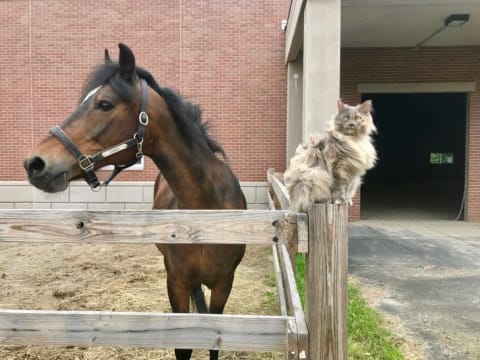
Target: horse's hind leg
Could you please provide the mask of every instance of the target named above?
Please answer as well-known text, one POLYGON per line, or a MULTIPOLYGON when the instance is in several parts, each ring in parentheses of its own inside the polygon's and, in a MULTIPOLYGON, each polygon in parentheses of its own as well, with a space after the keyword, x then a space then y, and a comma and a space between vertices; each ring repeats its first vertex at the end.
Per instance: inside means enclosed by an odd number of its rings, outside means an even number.
MULTIPOLYGON (((175 349, 175 356, 177 360, 190 360, 191 358, 192 350, 190 349, 175 349)), ((218 360, 218 357, 217 358, 218 360)))
MULTIPOLYGON (((211 297, 210 301, 209 312, 213 314, 222 314, 233 285, 233 274, 224 281, 219 283, 211 289, 211 297)), ((219 354, 219 350, 210 350, 210 360, 218 360, 219 354)))
MULTIPOLYGON (((173 313, 189 313, 189 306, 190 294, 189 290, 184 287, 171 279, 172 278, 167 278, 167 287, 169 299, 173 313)), ((177 360, 190 360, 192 352, 192 349, 175 349, 175 356, 177 360)))
POLYGON ((191 294, 192 301, 194 305, 197 312, 200 313, 208 313, 208 310, 205 299, 205 296, 203 292, 201 284, 193 288, 191 294))

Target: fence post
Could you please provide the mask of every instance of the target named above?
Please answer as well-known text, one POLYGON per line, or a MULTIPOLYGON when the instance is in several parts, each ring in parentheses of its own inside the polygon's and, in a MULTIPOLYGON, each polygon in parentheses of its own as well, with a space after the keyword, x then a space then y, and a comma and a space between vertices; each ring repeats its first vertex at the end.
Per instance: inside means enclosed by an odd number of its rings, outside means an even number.
POLYGON ((347 264, 348 250, 347 245, 348 239, 347 226, 348 218, 346 205, 320 204, 315 204, 309 207, 309 241, 306 268, 306 314, 309 337, 309 355, 311 360, 347 360, 347 326, 346 322, 347 310, 347 264))

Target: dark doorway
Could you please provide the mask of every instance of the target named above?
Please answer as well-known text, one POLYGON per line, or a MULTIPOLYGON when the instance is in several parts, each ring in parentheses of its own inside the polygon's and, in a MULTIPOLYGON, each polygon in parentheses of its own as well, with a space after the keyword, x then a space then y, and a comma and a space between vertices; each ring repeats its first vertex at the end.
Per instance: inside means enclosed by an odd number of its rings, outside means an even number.
POLYGON ((363 94, 362 100, 372 99, 374 107, 374 120, 378 130, 375 141, 379 159, 377 166, 368 172, 364 180, 361 197, 361 213, 363 219, 456 219, 460 211, 462 203, 465 177, 465 152, 467 95, 463 93, 437 93, 433 94, 363 94))

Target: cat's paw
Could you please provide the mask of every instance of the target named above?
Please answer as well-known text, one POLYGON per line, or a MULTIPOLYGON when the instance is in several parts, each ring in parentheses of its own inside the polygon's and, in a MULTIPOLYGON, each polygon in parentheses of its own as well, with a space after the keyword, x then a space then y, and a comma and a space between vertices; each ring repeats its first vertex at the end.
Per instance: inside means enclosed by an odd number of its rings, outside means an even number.
POLYGON ((319 147, 321 144, 322 138, 323 138, 321 134, 315 133, 313 133, 309 135, 309 143, 311 147, 319 147))

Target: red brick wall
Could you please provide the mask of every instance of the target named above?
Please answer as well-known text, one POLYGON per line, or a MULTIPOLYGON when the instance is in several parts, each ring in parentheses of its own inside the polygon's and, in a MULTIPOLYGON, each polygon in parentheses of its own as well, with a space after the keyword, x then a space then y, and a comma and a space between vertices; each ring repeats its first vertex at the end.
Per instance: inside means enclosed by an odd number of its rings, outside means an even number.
MULTIPOLYGON (((415 52, 410 49, 342 49, 341 80, 341 95, 346 102, 357 103, 362 95, 357 92, 357 83, 435 82, 471 82, 480 80, 480 47, 460 48, 425 48, 415 52)), ((466 205, 466 221, 480 221, 480 90, 477 84, 477 91, 469 94, 469 103, 467 125, 467 172, 466 176, 468 189, 466 205)), ((350 211, 351 219, 359 219, 359 201, 355 201, 357 205, 350 211)))
MULTIPOLYGON (((25 180, 22 162, 26 154, 47 132, 51 125, 60 123, 74 108, 83 82, 92 67, 103 60, 103 49, 108 47, 113 58, 117 58, 117 42, 123 42, 130 46, 136 55, 137 64, 150 70, 160 84, 175 88, 189 99, 202 105, 205 120, 211 123, 213 133, 225 148, 233 169, 242 181, 265 181, 267 169, 271 167, 283 170, 285 163, 286 115, 286 68, 284 64, 284 34, 281 28, 281 20, 287 18, 290 0, 258 1, 232 0, 196 1, 192 0, 170 1, 60 1, 47 0, 43 1, 0 1, 0 40, 2 47, 0 54, 0 103, 2 124, 0 150, 2 154, 0 165, 0 180, 25 180)), ((154 180, 157 170, 151 162, 147 160, 145 172, 124 172, 119 180, 154 180)))

